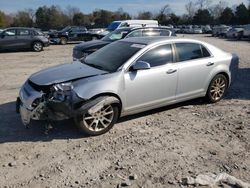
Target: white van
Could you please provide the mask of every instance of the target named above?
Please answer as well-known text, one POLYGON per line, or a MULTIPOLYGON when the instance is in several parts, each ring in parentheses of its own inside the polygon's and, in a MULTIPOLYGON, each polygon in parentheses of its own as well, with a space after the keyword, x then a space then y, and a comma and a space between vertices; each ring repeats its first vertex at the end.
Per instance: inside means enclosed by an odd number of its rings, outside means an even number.
POLYGON ((159 25, 157 20, 122 20, 120 21, 114 21, 108 26, 107 30, 109 31, 113 31, 119 28, 124 27, 158 27, 159 25))

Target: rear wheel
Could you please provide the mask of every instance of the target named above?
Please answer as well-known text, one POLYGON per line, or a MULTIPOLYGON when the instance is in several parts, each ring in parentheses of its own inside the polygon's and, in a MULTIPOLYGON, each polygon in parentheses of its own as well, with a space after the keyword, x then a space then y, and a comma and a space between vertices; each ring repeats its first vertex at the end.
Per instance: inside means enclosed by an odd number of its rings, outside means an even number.
POLYGON ((67 38, 63 37, 61 37, 60 40, 60 44, 65 45, 67 44, 67 38))
POLYGON ((38 52, 42 51, 43 49, 43 44, 41 42, 37 41, 33 43, 32 47, 33 51, 38 52))
POLYGON ((228 81, 226 77, 222 74, 219 74, 215 76, 210 83, 210 84, 207 91, 206 98, 209 102, 214 103, 220 101, 224 95, 226 90, 228 86, 228 81))
POLYGON ((100 110, 93 114, 90 114, 87 112, 78 116, 74 119, 76 124, 80 131, 86 134, 94 136, 103 134, 107 132, 113 127, 116 122, 118 118, 119 112, 118 106, 117 106, 113 104, 109 104, 104 106, 100 109, 100 110))

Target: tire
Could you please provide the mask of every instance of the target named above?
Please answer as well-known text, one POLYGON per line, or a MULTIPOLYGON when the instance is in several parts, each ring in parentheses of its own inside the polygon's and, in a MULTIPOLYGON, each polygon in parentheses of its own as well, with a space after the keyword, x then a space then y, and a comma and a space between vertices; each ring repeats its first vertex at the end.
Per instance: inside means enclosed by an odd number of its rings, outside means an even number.
POLYGON ((66 45, 68 40, 67 39, 66 37, 61 37, 60 40, 60 44, 65 45, 66 45))
POLYGON ((39 52, 43 50, 43 46, 42 42, 36 41, 32 44, 32 50, 36 52, 39 52))
POLYGON ((119 114, 119 109, 117 105, 111 104, 107 104, 109 105, 106 105, 98 112, 93 115, 88 114, 87 112, 84 114, 78 115, 78 116, 74 118, 74 121, 79 130, 83 133, 91 136, 95 136, 103 134, 109 131, 114 125, 117 121, 119 114), (106 115, 102 115, 105 111, 108 114, 106 115), (105 122, 107 124, 104 126, 105 122))
POLYGON ((217 74, 212 80, 209 85, 206 96, 207 101, 211 103, 215 103, 221 100, 223 97, 225 93, 228 86, 228 81, 226 77, 222 74, 217 74))

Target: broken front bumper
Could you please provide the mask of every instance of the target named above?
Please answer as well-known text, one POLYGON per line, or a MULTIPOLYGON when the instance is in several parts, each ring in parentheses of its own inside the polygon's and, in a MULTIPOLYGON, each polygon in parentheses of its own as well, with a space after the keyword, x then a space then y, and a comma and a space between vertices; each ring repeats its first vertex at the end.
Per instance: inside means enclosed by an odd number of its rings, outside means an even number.
POLYGON ((22 122, 24 125, 28 125, 30 122, 30 121, 32 114, 32 110, 34 110, 34 106, 33 108, 32 105, 34 101, 35 100, 42 97, 43 93, 35 90, 27 83, 29 82, 25 82, 25 83, 22 87, 19 93, 19 96, 16 101, 16 111, 20 113, 22 122))

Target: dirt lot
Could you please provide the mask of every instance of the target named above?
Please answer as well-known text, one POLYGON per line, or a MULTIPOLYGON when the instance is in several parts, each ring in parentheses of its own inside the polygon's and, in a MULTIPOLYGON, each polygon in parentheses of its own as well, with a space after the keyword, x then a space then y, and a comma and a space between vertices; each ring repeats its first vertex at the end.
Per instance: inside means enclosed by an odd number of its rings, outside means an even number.
POLYGON ((209 42, 229 52, 236 52, 240 58, 240 67, 238 79, 228 92, 224 100, 212 105, 205 103, 200 99, 171 106, 124 118, 107 134, 96 137, 85 137, 79 133, 71 121, 57 123, 52 131, 48 135, 44 135, 44 128, 41 123, 34 123, 30 129, 25 129, 21 122, 19 115, 15 113, 15 101, 20 87, 31 73, 53 65, 70 62, 73 45, 59 46, 51 46, 40 53, 28 52, 18 52, 0 53, 0 182, 0 187, 94 187, 113 188, 128 185, 133 188, 142 187, 146 188, 169 187, 180 187, 179 182, 182 178, 208 172, 215 173, 226 172, 246 182, 250 182, 250 41, 231 41, 200 35, 190 35, 188 36, 209 42), (127 181, 129 177, 136 180, 127 181))

